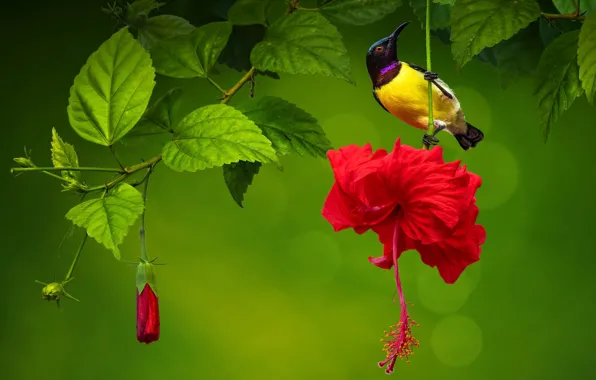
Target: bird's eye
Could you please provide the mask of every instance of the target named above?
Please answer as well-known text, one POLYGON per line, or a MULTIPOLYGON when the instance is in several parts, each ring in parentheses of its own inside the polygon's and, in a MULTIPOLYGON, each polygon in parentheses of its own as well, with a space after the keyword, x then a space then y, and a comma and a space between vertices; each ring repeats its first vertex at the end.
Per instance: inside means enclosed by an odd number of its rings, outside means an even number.
POLYGON ((384 51, 384 47, 382 46, 377 46, 375 49, 376 52, 382 52, 384 51))

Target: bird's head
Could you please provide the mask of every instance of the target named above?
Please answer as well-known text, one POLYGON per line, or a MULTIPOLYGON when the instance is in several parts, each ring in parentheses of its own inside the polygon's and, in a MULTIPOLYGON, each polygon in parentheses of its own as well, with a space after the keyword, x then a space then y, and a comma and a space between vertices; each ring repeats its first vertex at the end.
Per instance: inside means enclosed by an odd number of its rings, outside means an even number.
POLYGON ((399 66, 397 42, 399 35, 410 22, 408 21, 398 26, 390 35, 374 43, 368 50, 366 59, 367 67, 370 76, 374 83, 379 77, 384 75, 389 71, 398 67, 399 66))

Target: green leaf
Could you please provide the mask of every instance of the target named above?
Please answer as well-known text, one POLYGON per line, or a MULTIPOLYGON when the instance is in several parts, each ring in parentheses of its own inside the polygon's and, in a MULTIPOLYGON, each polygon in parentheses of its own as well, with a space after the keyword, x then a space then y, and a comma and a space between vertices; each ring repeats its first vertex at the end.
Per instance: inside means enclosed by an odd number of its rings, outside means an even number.
MULTIPOLYGON (((450 5, 431 3, 431 18, 430 25, 431 29, 435 30, 442 29, 449 27, 450 23, 451 7, 450 5)), ((418 18, 421 23, 423 29, 425 28, 426 12, 426 0, 410 0, 409 2, 412 9, 414 13, 418 18)))
POLYGON ((138 137, 172 133, 175 125, 174 118, 179 108, 183 92, 182 88, 173 88, 164 94, 162 97, 155 101, 153 105, 149 107, 139 122, 126 137, 138 137))
POLYGON ((493 48, 501 76, 502 87, 506 87, 515 82, 522 76, 532 76, 536 70, 543 48, 541 42, 538 23, 533 23, 509 39, 502 41, 493 48))
POLYGON ((104 197, 85 201, 74 207, 66 214, 66 218, 70 220, 76 225, 86 229, 89 236, 94 238, 98 243, 102 244, 108 249, 112 250, 115 257, 120 260, 119 246, 123 241, 129 227, 133 225, 144 209, 144 203, 143 198, 140 192, 130 185, 126 183, 120 183, 108 192, 104 197))
POLYGON ((453 7, 451 14, 451 27, 452 53, 459 69, 486 47, 491 47, 502 41, 510 38, 523 28, 527 27, 530 23, 539 17, 541 13, 538 3, 534 0, 458 0, 453 7))
POLYGON ((557 37, 563 33, 574 30, 577 30, 581 28, 582 24, 571 20, 567 20, 563 19, 550 21, 542 17, 541 16, 539 23, 539 28, 540 36, 545 47, 557 37))
POLYGON ((155 84, 155 73, 149 55, 124 27, 101 45, 97 51, 92 54, 75 79, 70 91, 69 105, 67 109, 70 123, 73 128, 80 136, 89 141, 106 146, 111 146, 133 128, 145 111, 155 84))
POLYGON ((432 0, 434 3, 446 5, 450 5, 450 6, 454 5, 455 1, 456 0, 432 0))
POLYGON ((258 70, 294 74, 318 74, 338 77, 354 85, 352 77, 350 63, 347 51, 342 42, 340 33, 324 16, 314 12, 295 12, 289 15, 280 18, 268 29, 264 40, 255 46, 251 54, 251 62, 258 70))
POLYGON ((373 23, 382 19, 389 14, 393 13, 402 4, 400 0, 332 0, 320 6, 320 12, 330 20, 334 22, 355 25, 364 25, 373 23))
POLYGON ((258 24, 267 25, 267 11, 271 3, 271 0, 237 0, 227 12, 228 21, 235 25, 251 25, 258 24))
POLYGON ((583 89, 585 90, 588 101, 593 105, 593 100, 596 89, 596 12, 589 14, 583 24, 579 37, 578 59, 579 69, 579 75, 582 82, 583 89))
POLYGON ((256 123, 263 133, 272 143, 274 149, 281 155, 291 153, 306 154, 316 157, 325 157, 328 150, 332 148, 331 144, 315 118, 295 105, 281 98, 270 96, 266 96, 253 101, 245 102, 236 108, 241 111, 250 119, 256 123))
POLYGON ((154 43, 152 45, 151 52, 157 72, 163 75, 178 78, 206 77, 216 62, 218 57, 225 46, 233 28, 229 22, 213 22, 195 29, 192 33, 181 35, 154 43))
POLYGON ((579 70, 577 58, 579 31, 572 31, 561 35, 547 46, 541 56, 538 68, 538 83, 535 91, 538 101, 538 110, 540 125, 545 142, 547 140, 551 127, 565 110, 569 108, 575 99, 581 95, 583 91, 579 75, 579 70))
POLYGON ((240 161, 236 163, 227 164, 222 167, 223 170, 224 180, 230 193, 237 204, 241 207, 243 207, 244 194, 245 194, 248 188, 252 183, 254 177, 259 171, 262 164, 259 162, 254 162, 240 161))
MULTIPOLYGON (((78 157, 73 145, 64 142, 58 134, 55 128, 52 128, 52 132, 51 153, 53 166, 57 168, 62 167, 79 167, 78 157)), ((62 171, 61 173, 63 178, 78 180, 80 176, 80 172, 76 171, 62 171)))
MULTIPOLYGON (((575 13, 577 8, 577 0, 553 0, 553 2, 556 7, 561 14, 568 14, 575 13)), ((596 9, 596 0, 580 0, 580 13, 588 12, 592 11, 596 9)))
POLYGON ((160 41, 191 33, 195 30, 195 27, 186 20, 180 17, 171 15, 161 15, 149 18, 143 27, 139 29, 138 35, 138 39, 142 46, 146 49, 150 51, 153 44, 158 43, 160 41))
POLYGON ((143 22, 145 22, 141 20, 147 20, 147 16, 154 10, 165 4, 166 3, 160 3, 154 0, 137 0, 133 2, 128 4, 127 8, 126 17, 128 23, 136 26, 143 22))
POLYGON ((175 128, 175 134, 173 140, 165 145, 163 152, 164 162, 172 169, 176 171, 188 171, 192 172, 235 162, 242 160, 252 162, 258 161, 265 163, 278 161, 277 155, 270 142, 256 125, 242 113, 230 106, 222 104, 216 104, 199 108, 187 115, 175 128))

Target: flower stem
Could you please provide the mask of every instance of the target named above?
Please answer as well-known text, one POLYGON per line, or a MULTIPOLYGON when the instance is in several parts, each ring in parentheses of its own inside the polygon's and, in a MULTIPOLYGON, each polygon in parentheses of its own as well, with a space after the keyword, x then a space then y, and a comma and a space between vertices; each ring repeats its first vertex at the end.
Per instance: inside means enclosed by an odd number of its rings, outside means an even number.
MULTIPOLYGON (((431 14, 430 10, 432 0, 426 0, 426 11, 425 30, 426 50, 426 69, 428 72, 432 72, 431 57, 430 30, 430 20, 431 14)), ((429 108, 428 115, 428 125, 426 135, 433 135, 434 129, 433 103, 432 88, 432 82, 428 80, 428 104, 429 108)), ((430 146, 425 146, 426 150, 430 149, 430 146)))
POLYGON ((214 81, 211 77, 207 77, 207 80, 219 91, 223 94, 227 93, 226 92, 221 86, 214 81))
POLYGON ((143 180, 144 183, 142 195, 143 197, 144 208, 140 220, 140 227, 139 231, 141 250, 141 259, 146 262, 149 262, 146 245, 145 228, 145 217, 147 205, 146 201, 147 199, 147 192, 148 188, 149 178, 153 170, 153 167, 150 167, 148 171, 143 180))
POLYGON ((113 146, 114 145, 111 145, 108 147, 114 158, 122 170, 124 167, 119 159, 113 146))
POLYGON ((82 171, 97 172, 109 172, 122 173, 124 169, 118 168, 113 168, 91 167, 16 167, 11 169, 11 173, 17 172, 40 171, 50 172, 61 171, 77 171, 84 172, 82 171))
POLYGON ((64 284, 72 279, 72 274, 78 261, 80 254, 82 251, 86 242, 88 235, 85 231, 85 236, 81 242, 68 271, 65 277, 64 284))

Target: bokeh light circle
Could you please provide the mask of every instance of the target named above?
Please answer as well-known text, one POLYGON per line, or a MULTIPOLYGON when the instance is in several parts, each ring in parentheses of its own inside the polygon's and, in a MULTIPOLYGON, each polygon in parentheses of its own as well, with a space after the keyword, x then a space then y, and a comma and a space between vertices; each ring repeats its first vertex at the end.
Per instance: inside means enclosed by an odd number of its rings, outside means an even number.
POLYGON ((426 308, 438 314, 447 314, 457 312, 467 301, 470 294, 475 288, 479 280, 481 271, 480 263, 476 262, 466 268, 457 281, 453 284, 446 284, 439 274, 436 268, 425 267, 419 274, 417 280, 417 284, 418 296, 422 305, 426 308))
POLYGON ((481 354, 483 343, 482 329, 470 318, 458 315, 452 315, 444 318, 436 325, 431 337, 431 346, 437 358, 444 364, 453 367, 462 367, 470 365, 481 354))

